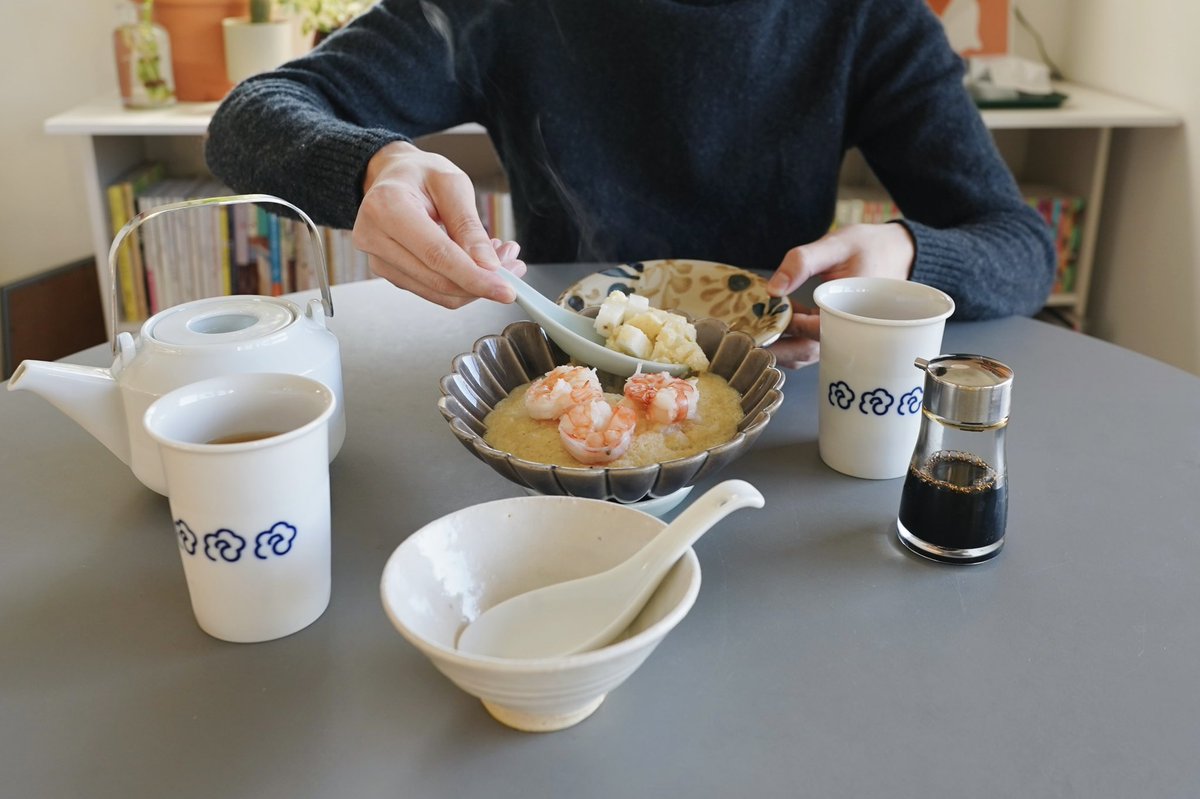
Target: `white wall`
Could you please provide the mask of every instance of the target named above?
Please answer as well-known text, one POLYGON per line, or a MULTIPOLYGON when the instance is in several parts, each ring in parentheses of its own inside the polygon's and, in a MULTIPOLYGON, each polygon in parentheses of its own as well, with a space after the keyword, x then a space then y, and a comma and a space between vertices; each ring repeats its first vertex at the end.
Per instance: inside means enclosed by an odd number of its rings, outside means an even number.
POLYGON ((5 19, 0 31, 0 286, 91 255, 88 217, 83 193, 77 142, 69 137, 49 137, 42 132, 43 120, 102 92, 116 93, 116 74, 109 35, 115 19, 114 6, 105 0, 2 0, 5 19))
POLYGON ((1092 333, 1200 375, 1200 363, 1200 205, 1200 49, 1196 37, 1200 30, 1200 4, 1193 0, 1069 0, 1074 10, 1060 65, 1071 79, 1173 110, 1184 118, 1184 127, 1171 130, 1125 131, 1114 137, 1091 304, 1092 333))
POLYGON ((0 26, 0 162, 0 285, 91 255, 91 247, 77 142, 73 137, 47 136, 42 129, 45 119, 99 94, 116 91, 116 74, 109 35, 116 18, 113 3, 105 0, 3 0, 5 23, 0 26))
MULTIPOLYGON (((1195 39, 1200 27, 1200 2, 1180 0, 1014 0, 1042 35, 1049 55, 1069 80, 1173 110, 1185 120, 1182 128, 1115 131, 1114 135, 1088 313, 1089 333, 1200 375, 1200 225, 1195 224, 1200 207, 1200 96, 1200 50, 1195 39)), ((1011 46, 1020 55, 1036 59, 1036 49, 1029 35, 1015 28, 1011 46)))

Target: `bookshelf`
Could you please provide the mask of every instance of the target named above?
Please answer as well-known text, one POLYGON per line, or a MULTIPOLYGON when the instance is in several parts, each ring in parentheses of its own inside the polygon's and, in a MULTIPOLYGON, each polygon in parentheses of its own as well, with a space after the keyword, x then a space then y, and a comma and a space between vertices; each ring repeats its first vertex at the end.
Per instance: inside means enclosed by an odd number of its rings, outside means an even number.
MULTIPOLYGON (((1053 295, 1047 303, 1079 328, 1084 327, 1111 142, 1114 130, 1179 126, 1180 116, 1139 102, 1067 82, 1056 87, 1070 98, 1059 109, 996 109, 981 112, 1000 150, 1021 183, 1045 186, 1083 198, 1084 203, 1073 291, 1053 295)), ((108 297, 107 256, 111 238, 105 195, 107 185, 132 166, 147 160, 162 160, 171 174, 204 175, 203 138, 216 103, 181 103, 166 109, 128 111, 115 96, 95 99, 45 120, 46 134, 72 136, 79 140, 80 164, 102 296, 108 297)), ((504 178, 486 131, 478 125, 464 125, 420 140, 420 146, 451 158, 481 185, 493 185, 504 178)), ((843 169, 844 194, 858 186, 871 190, 873 177, 853 153, 843 169)))

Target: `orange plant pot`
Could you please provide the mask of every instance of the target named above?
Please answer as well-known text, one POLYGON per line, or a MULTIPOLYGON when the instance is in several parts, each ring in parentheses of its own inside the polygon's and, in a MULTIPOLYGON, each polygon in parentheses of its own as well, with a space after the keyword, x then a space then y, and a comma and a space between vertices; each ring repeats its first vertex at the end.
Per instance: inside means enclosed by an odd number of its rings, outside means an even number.
POLYGON ((226 74, 222 21, 226 17, 246 16, 249 12, 247 0, 154 0, 153 17, 169 34, 177 100, 197 102, 219 100, 233 87, 226 74))

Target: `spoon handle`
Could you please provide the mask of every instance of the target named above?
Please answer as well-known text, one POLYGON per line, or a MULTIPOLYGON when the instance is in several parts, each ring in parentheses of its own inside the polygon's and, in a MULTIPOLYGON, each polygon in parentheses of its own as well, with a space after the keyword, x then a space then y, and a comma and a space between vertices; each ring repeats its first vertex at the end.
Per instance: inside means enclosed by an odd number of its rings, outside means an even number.
POLYGON ((762 508, 765 500, 760 492, 748 482, 736 479, 723 481, 706 492, 691 504, 654 539, 622 566, 642 573, 642 578, 649 583, 656 583, 690 546, 713 526, 731 512, 746 507, 762 508))
POLYGON ((497 272, 515 289, 517 302, 536 321, 544 327, 556 323, 593 342, 598 342, 599 338, 594 329, 594 320, 588 318, 562 307, 517 276, 502 268, 497 272))

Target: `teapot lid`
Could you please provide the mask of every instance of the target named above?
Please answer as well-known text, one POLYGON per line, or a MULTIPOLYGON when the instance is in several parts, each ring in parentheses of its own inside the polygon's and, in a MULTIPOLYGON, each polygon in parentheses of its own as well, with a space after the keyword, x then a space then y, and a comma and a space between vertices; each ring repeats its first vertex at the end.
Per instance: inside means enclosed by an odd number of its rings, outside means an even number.
POLYGON ((236 344, 257 340, 287 328, 296 320, 298 309, 292 303, 275 298, 256 296, 216 297, 187 303, 169 308, 159 313, 147 323, 144 335, 162 344, 190 346, 214 344, 236 344))

